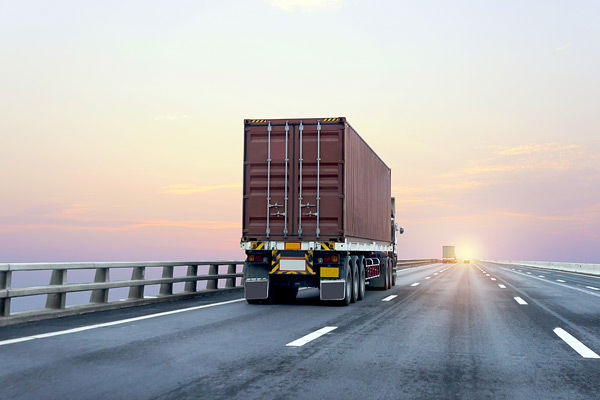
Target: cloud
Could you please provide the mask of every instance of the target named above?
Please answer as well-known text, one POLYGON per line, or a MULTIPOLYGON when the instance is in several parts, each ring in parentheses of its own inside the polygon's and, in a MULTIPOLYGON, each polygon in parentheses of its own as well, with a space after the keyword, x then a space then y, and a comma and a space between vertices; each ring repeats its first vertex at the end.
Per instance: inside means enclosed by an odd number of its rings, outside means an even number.
POLYGON ((28 230, 41 230, 45 229, 56 230, 85 231, 127 231, 131 230, 155 227, 170 228, 180 228, 210 230, 233 229, 237 229, 241 230, 241 223, 237 222, 220 220, 180 220, 157 219, 153 220, 146 220, 115 222, 95 220, 83 224, 70 221, 51 223, 8 224, 0 224, 0 233, 28 230))
POLYGON ((194 184, 176 184, 164 186, 162 188, 161 193, 168 194, 185 194, 200 193, 215 190, 237 188, 241 188, 243 184, 239 183, 234 184, 212 185, 208 185, 202 186, 194 184))
POLYGON ((183 113, 170 113, 166 114, 161 114, 154 117, 154 120, 159 121, 170 121, 186 119, 190 118, 190 115, 183 113))
POLYGON ((511 212, 503 211, 505 212, 499 212, 500 215, 510 217, 514 217, 522 219, 531 220, 554 221, 574 221, 583 222, 588 218, 584 215, 569 215, 563 216, 559 215, 555 216, 549 215, 538 215, 525 213, 511 212))
POLYGON ((493 153, 486 158, 468 162, 466 166, 460 169, 443 173, 442 177, 457 177, 483 174, 509 172, 544 170, 561 171, 589 166, 595 169, 593 161, 597 156, 587 151, 580 144, 568 144, 553 142, 548 143, 526 144, 514 146, 489 146, 493 153))
POLYGON ((559 52, 564 50, 570 46, 570 43, 567 44, 556 48, 554 49, 558 52, 559 52))
POLYGON ((286 11, 292 11, 296 9, 301 9, 304 11, 314 11, 320 9, 327 9, 338 8, 342 5, 342 0, 270 0, 269 3, 271 6, 282 9, 286 11))
POLYGON ((548 142, 550 143, 536 144, 530 144, 520 145, 512 147, 502 146, 496 146, 497 149, 496 154, 501 155, 521 155, 526 154, 541 153, 556 152, 565 151, 575 149, 580 149, 582 146, 578 144, 562 144, 554 142, 548 142))

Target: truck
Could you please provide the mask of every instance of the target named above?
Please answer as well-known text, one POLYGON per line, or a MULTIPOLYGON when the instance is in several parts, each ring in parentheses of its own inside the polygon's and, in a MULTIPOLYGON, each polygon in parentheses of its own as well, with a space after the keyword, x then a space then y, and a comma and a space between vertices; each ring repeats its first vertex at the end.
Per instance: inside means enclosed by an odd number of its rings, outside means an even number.
POLYGON ((442 262, 445 263, 456 263, 457 258, 456 257, 455 250, 455 246, 443 246, 443 253, 442 262))
POLYGON ((395 201, 391 196, 391 170, 348 123, 345 117, 327 118, 244 119, 242 232, 241 247, 246 255, 244 270, 245 299, 252 304, 294 300, 300 287, 319 288, 320 300, 345 305, 364 299, 367 287, 386 290, 394 286, 397 257, 397 237, 399 230, 396 222, 395 201))

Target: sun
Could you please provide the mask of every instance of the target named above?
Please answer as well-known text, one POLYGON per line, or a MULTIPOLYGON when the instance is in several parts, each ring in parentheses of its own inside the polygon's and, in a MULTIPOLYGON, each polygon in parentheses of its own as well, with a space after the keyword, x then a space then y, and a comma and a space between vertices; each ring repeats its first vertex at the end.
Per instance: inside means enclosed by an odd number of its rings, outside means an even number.
POLYGON ((457 258, 464 259, 476 259, 481 257, 480 247, 476 241, 472 239, 467 240, 459 241, 456 246, 456 254, 457 258))

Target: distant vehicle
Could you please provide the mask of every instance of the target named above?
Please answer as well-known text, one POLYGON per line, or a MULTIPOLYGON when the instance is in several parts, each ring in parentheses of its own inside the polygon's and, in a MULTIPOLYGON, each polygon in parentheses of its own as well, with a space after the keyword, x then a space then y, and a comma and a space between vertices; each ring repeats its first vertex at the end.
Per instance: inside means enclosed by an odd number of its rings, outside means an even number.
POLYGON ((336 118, 286 119, 253 119, 244 121, 244 171, 242 233, 241 246, 247 257, 244 269, 246 301, 253 304, 268 301, 287 300, 295 298, 300 287, 314 287, 320 289, 320 299, 345 305, 364 299, 366 286, 387 290, 395 285, 397 231, 404 232, 396 223, 395 202, 391 195, 391 170, 347 122, 344 117, 336 118))
POLYGON ((455 246, 443 246, 443 253, 442 262, 445 263, 455 263, 456 261, 455 246))
POLYGON ((469 259, 465 259, 464 258, 463 263, 468 264, 470 263, 470 260, 469 259))

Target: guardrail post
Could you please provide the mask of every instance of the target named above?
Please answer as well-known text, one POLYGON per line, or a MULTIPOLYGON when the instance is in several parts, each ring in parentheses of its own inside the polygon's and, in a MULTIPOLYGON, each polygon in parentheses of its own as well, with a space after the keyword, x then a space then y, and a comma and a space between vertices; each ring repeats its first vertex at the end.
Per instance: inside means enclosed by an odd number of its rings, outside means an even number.
MULTIPOLYGON (((195 281, 189 281, 185 283, 184 290, 186 292, 196 292, 197 290, 197 281, 193 280, 195 281)), ((195 277, 197 276, 198 266, 196 265, 189 265, 187 269, 187 277, 195 277)))
MULTIPOLYGON (((64 309, 66 304, 66 295, 65 291, 60 293, 50 294, 47 295, 46 308, 55 309, 64 309)), ((49 285, 63 285, 66 283, 67 273, 67 269, 55 269, 57 270, 52 270, 52 272, 50 280, 49 285)))
MULTIPOLYGON (((236 279, 235 277, 229 277, 231 278, 227 278, 225 287, 227 288, 231 288, 235 287, 236 279)), ((236 264, 230 264, 228 267, 227 274, 235 274, 236 272, 236 264)))
MULTIPOLYGON (((168 295, 172 295, 173 293, 173 284, 172 282, 170 283, 164 283, 160 285, 159 295, 165 296, 168 295)), ((163 266, 162 277, 163 278, 173 278, 173 273, 174 267, 172 266, 163 266)))
MULTIPOLYGON (((129 292, 128 299, 144 299, 144 284, 139 286, 131 286, 129 292)), ((145 267, 133 267, 132 272, 131 280, 145 280, 145 267)))
MULTIPOLYGON (((90 298, 90 303, 106 303, 108 300, 109 289, 93 289, 90 298)), ((110 278, 110 272, 109 268, 97 268, 95 272, 94 283, 101 283, 108 282, 110 278)))
MULTIPOLYGON (((12 272, 10 271, 2 271, 0 274, 0 290, 9 290, 11 286, 11 282, 12 272)), ((10 297, 0 298, 0 317, 10 317, 10 297)))
MULTIPOLYGON (((211 280, 207 280, 206 289, 217 289, 218 278, 216 277, 214 278, 209 279, 211 280)), ((218 269, 219 265, 217 264, 210 264, 208 274, 211 275, 218 275, 218 269)))
POLYGON ((245 261, 242 265, 242 274, 244 274, 244 276, 242 276, 241 281, 241 286, 243 287, 245 284, 245 268, 246 264, 245 261))

